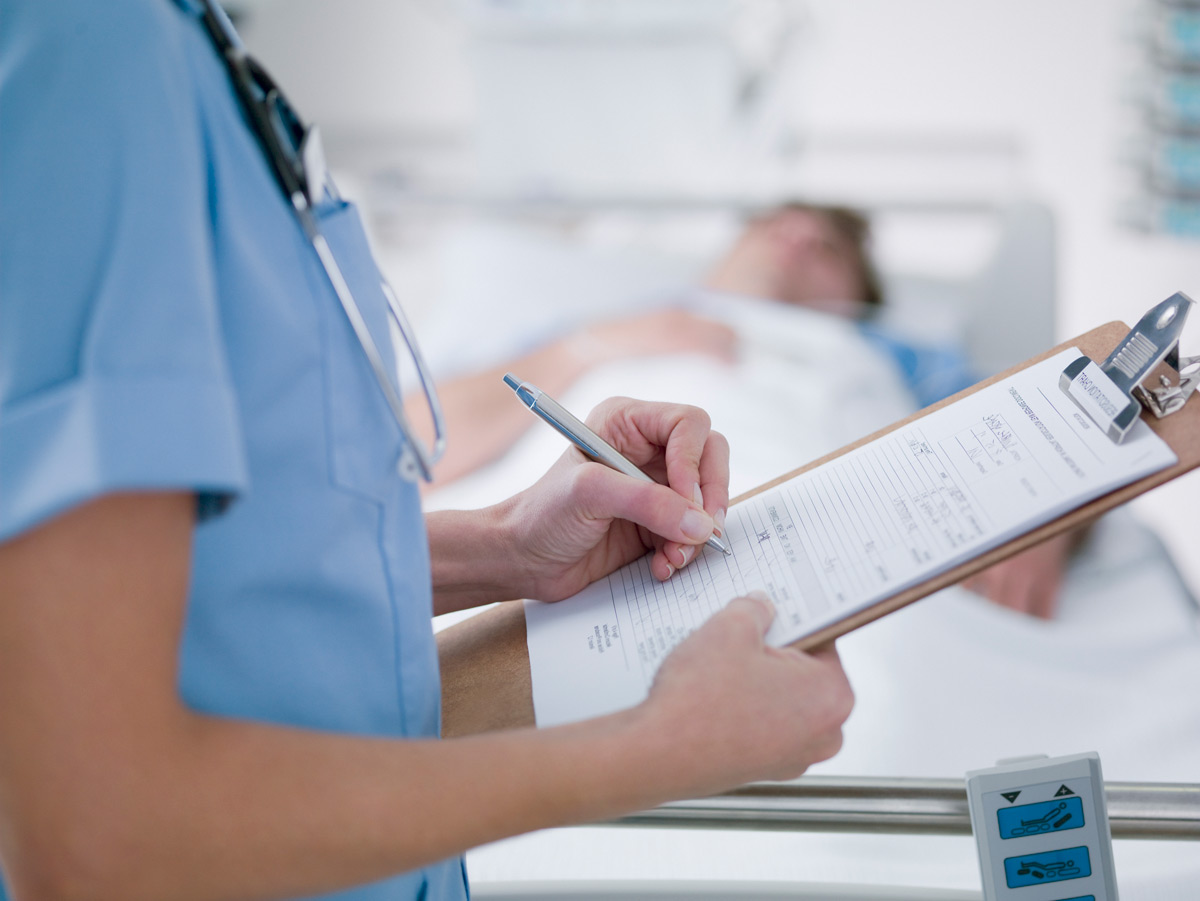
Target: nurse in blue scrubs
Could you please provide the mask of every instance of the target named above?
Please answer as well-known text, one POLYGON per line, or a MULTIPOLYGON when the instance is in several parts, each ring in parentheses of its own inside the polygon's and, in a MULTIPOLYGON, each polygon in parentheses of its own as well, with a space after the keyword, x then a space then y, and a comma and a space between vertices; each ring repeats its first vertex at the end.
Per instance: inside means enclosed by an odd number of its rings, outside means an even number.
POLYGON ((762 637, 773 615, 766 599, 739 598, 670 657, 644 705, 575 726, 440 740, 438 668, 430 615, 518 596, 557 600, 646 552, 661 579, 687 563, 725 514, 729 450, 699 409, 615 399, 594 413, 590 423, 663 484, 647 486, 569 452, 531 489, 489 510, 422 515, 413 477, 431 464, 396 410, 388 300, 356 213, 322 178, 303 129, 248 60, 221 13, 200 0, 0 0, 0 865, 12 898, 245 898, 462 899, 468 894, 460 854, 471 846, 531 829, 601 818, 754 779, 793 776, 836 751, 852 697, 833 650, 811 655, 765 648, 762 637))

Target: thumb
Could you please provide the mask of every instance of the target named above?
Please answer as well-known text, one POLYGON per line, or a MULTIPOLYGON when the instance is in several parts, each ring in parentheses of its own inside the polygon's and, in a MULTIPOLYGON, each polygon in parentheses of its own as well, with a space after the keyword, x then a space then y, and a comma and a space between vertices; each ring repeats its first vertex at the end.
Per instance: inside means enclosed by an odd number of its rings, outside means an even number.
POLYGON ((764 638, 776 616, 776 610, 772 601, 765 591, 755 589, 744 596, 733 598, 719 615, 748 617, 756 626, 758 635, 764 638))
POLYGON ((733 602, 740 603, 752 611, 751 615, 755 618, 762 632, 765 636, 771 625, 775 620, 775 603, 766 592, 759 588, 754 590, 747 591, 744 597, 734 597, 733 602))

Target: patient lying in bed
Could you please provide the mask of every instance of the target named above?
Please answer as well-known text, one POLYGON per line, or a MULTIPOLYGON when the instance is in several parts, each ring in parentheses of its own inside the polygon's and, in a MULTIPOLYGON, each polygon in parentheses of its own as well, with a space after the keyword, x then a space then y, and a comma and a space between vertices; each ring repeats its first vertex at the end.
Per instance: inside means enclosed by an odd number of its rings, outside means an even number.
MULTIPOLYGON (((483 484, 524 486, 517 472, 534 472, 538 450, 561 451, 557 436, 532 428, 535 420, 509 397, 501 378, 507 370, 539 386, 582 416, 604 397, 619 394, 691 403, 706 409, 731 443, 731 491, 734 496, 973 383, 964 358, 950 348, 920 347, 896 340, 873 324, 872 315, 882 304, 880 281, 868 254, 869 226, 862 214, 840 207, 789 204, 752 219, 699 285, 670 298, 670 306, 616 319, 599 319, 499 365, 439 383, 451 441, 438 470, 438 488, 487 466, 485 475, 436 492, 429 500, 440 506, 469 502, 483 484)), ((975 578, 971 586, 996 602, 1041 617, 1050 617, 1065 561, 1077 537, 1054 539, 975 578)))

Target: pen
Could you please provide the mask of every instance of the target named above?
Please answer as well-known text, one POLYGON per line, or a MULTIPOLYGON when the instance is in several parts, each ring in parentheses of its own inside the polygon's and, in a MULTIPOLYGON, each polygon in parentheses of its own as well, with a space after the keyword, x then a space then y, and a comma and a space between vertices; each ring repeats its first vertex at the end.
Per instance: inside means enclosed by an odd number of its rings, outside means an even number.
MULTIPOLYGON (((513 389, 521 402, 590 457, 638 480, 654 483, 652 479, 638 468, 618 451, 548 395, 532 384, 522 381, 509 373, 504 376, 504 382, 513 389)), ((714 534, 706 541, 707 545, 727 555, 732 553, 725 543, 714 534)))

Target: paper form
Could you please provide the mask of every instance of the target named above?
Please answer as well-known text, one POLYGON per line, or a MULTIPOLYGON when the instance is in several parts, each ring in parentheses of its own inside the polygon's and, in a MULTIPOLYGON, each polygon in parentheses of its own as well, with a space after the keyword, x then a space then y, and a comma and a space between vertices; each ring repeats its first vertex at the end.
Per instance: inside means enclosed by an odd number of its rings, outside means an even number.
POLYGON ((651 576, 647 556, 555 604, 527 601, 525 607, 536 719, 542 726, 578 720, 632 706, 645 698, 660 663, 679 642, 733 598, 760 587, 773 597, 778 613, 766 639, 775 646, 791 643, 1001 544, 1099 496, 1177 462, 1173 451, 1140 420, 1121 445, 1113 442, 1058 387, 1058 374, 1081 353, 1072 348, 730 508, 725 533, 731 556, 704 547, 696 560, 663 584, 651 576))

